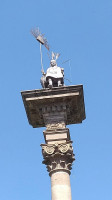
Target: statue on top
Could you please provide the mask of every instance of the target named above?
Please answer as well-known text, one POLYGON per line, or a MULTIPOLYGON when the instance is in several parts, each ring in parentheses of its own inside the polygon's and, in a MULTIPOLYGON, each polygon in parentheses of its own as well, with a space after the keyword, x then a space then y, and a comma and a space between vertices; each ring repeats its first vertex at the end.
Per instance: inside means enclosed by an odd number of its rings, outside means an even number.
POLYGON ((64 85, 64 69, 57 66, 56 60, 57 60, 60 54, 56 53, 53 53, 52 51, 52 58, 50 62, 50 67, 48 68, 46 74, 43 70, 42 72, 43 76, 42 76, 40 81, 43 88, 48 88, 59 87, 64 85))
POLYGON ((31 32, 32 34, 40 44, 40 49, 41 61, 41 65, 42 69, 41 71, 43 76, 42 76, 40 81, 43 88, 48 88, 59 87, 64 85, 64 69, 57 66, 56 60, 57 60, 60 54, 58 53, 53 53, 52 51, 52 58, 50 62, 50 67, 48 68, 46 73, 44 72, 42 60, 42 45, 44 45, 49 52, 49 46, 47 40, 44 36, 45 35, 41 33, 39 29, 40 28, 35 28, 37 29, 32 29, 31 32))

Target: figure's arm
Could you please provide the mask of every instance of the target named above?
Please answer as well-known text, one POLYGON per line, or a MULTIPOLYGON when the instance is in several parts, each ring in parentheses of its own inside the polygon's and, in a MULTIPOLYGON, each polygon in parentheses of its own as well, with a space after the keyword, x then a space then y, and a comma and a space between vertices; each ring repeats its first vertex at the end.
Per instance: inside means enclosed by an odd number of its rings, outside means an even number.
POLYGON ((44 75, 45 77, 46 73, 43 71, 45 70, 41 70, 43 76, 44 75))

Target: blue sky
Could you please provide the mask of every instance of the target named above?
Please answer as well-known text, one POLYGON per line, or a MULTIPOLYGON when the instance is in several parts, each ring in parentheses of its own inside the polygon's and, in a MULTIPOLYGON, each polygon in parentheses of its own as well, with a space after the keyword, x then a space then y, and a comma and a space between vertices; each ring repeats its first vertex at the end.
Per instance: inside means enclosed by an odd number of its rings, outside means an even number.
MULTIPOLYGON (((42 157, 40 144, 44 143, 43 132, 44 128, 33 129, 28 123, 20 92, 24 90, 29 90, 41 88, 40 82, 41 72, 39 45, 30 33, 30 30, 35 27, 40 27, 40 30, 46 35, 52 51, 61 53, 58 63, 60 66, 63 61, 70 59, 70 65, 66 62, 63 66, 65 70, 65 78, 72 80, 72 85, 83 84, 84 88, 84 93, 86 113, 86 120, 81 124, 69 126, 75 154, 76 160, 73 165, 71 176, 72 199, 81 200, 83 199, 88 200, 103 200, 112 199, 112 115, 112 54, 112 0, 60 0, 55 1, 49 0, 25 0, 23 1, 5 0, 0 2, 0 67, 1 71, 0 76, 0 89, 1 93, 0 104, 0 200, 33 200, 38 199, 42 200, 51 198, 51 192, 50 179, 47 171, 44 165, 42 165, 42 157)), ((49 65, 49 59, 47 55, 47 50, 43 47, 43 62, 45 71, 49 65)), ((71 84, 65 80, 65 85, 71 84)))

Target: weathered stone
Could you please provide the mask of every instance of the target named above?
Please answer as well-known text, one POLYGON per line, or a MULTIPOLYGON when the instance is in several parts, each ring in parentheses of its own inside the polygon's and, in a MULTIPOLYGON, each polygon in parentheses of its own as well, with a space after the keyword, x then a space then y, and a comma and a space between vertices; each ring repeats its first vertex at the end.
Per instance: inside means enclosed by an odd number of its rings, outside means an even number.
POLYGON ((53 124, 53 119, 51 124, 48 123, 49 119, 55 118, 54 119, 55 121, 56 117, 56 116, 60 116, 60 118, 62 117, 61 123, 58 125, 63 127, 64 129, 65 125, 72 124, 81 123, 85 118, 85 110, 83 92, 83 86, 81 85, 77 85, 73 86, 65 86, 56 88, 48 89, 25 91, 21 92, 25 108, 29 123, 35 128, 38 127, 43 127, 48 126, 49 129, 53 124))
POLYGON ((62 128, 58 129, 48 129, 44 131, 43 130, 45 141, 48 145, 49 144, 61 143, 65 143, 66 141, 70 141, 70 137, 69 130, 68 128, 62 128))
POLYGON ((51 174, 51 188, 52 196, 52 200, 70 200, 72 199, 71 194, 70 178, 69 174, 67 172, 63 171, 58 171, 56 172, 51 174))
POLYGON ((83 91, 83 85, 78 85, 74 86, 60 87, 50 89, 46 89, 27 91, 21 92, 25 108, 29 123, 35 128, 38 127, 46 127, 46 130, 43 131, 44 137, 46 144, 41 144, 43 157, 44 159, 43 164, 45 164, 51 178, 51 182, 52 200, 71 200, 71 195, 70 178, 69 176, 71 172, 72 166, 73 161, 75 160, 73 152, 72 141, 70 140, 70 136, 69 129, 65 126, 69 124, 74 124, 81 123, 85 118, 85 111, 83 91))
POLYGON ((70 174, 70 170, 72 169, 72 162, 75 160, 73 152, 72 142, 70 141, 65 143, 52 145, 44 144, 40 145, 42 146, 42 152, 44 159, 43 163, 46 164, 47 168, 48 171, 50 176, 51 176, 51 174, 57 171, 65 171, 70 174))

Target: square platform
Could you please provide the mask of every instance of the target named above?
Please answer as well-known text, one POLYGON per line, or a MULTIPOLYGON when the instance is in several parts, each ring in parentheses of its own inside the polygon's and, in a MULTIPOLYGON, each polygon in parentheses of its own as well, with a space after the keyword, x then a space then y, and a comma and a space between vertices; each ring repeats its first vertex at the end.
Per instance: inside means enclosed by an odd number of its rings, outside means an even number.
POLYGON ((50 89, 49 88, 45 89, 32 90, 28 91, 22 91, 21 93, 26 112, 29 123, 35 128, 38 127, 45 127, 44 116, 43 118, 44 113, 59 112, 59 115, 63 110, 66 114, 66 125, 73 124, 81 123, 86 117, 85 114, 84 95, 83 94, 83 85, 75 85, 71 86, 68 86, 58 87, 50 89))

